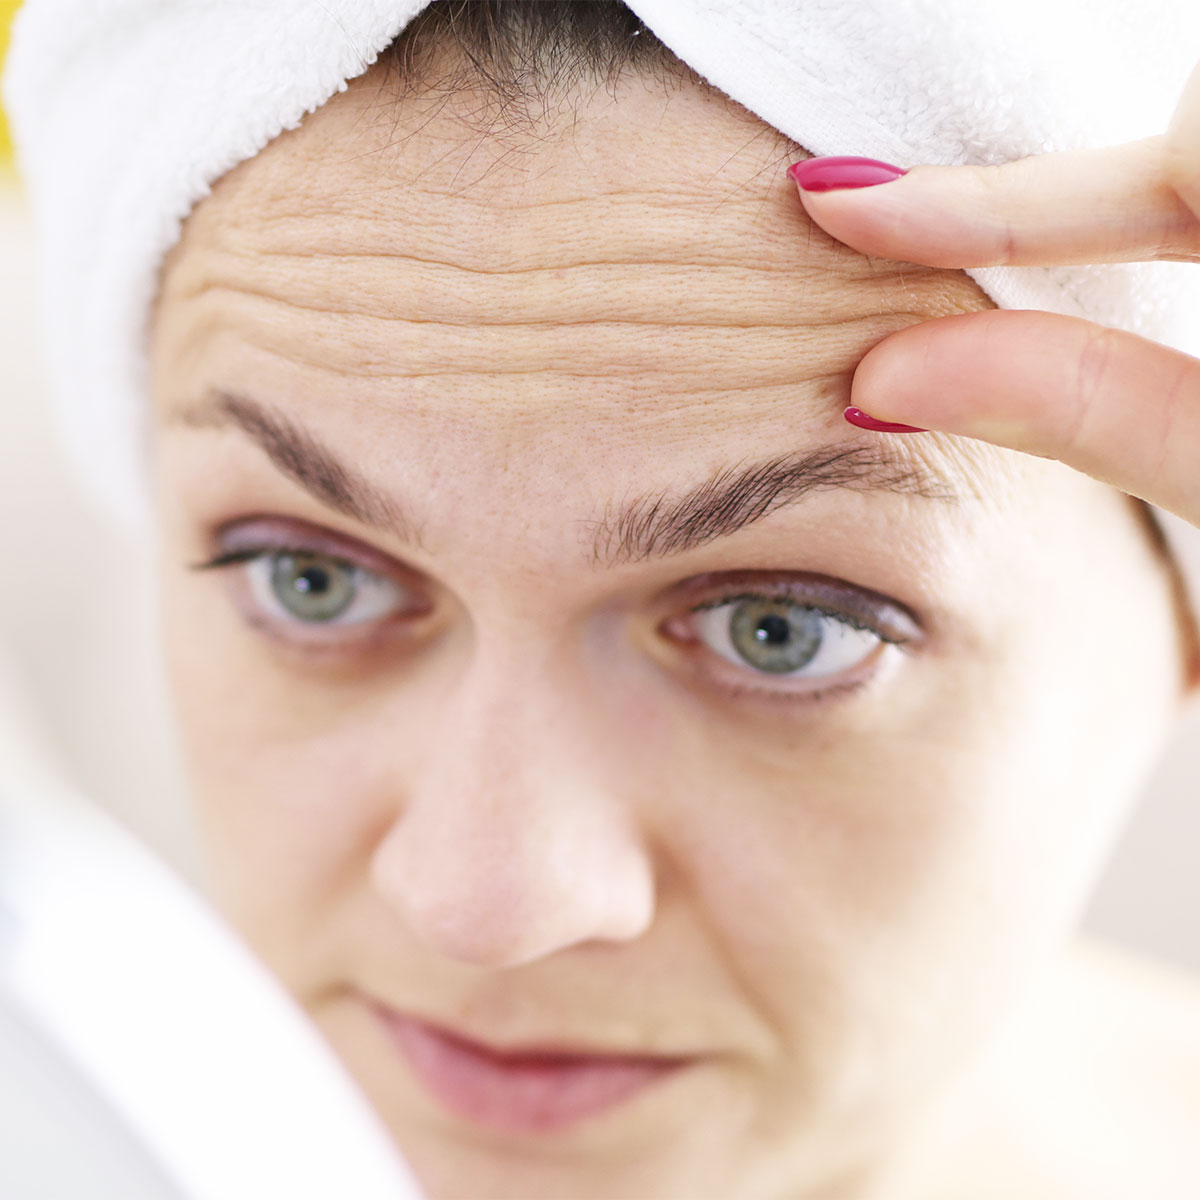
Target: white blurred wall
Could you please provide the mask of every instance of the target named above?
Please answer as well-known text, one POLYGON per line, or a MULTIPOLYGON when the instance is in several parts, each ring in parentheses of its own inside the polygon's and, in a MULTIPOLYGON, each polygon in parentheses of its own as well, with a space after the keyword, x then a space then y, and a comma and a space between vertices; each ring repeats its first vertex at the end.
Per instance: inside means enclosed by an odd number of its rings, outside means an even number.
MULTIPOLYGON (((89 512, 59 452, 39 371, 28 238, 19 198, 0 176, 0 664, 7 658, 62 771, 120 816, 189 877, 199 880, 198 858, 173 751, 164 684, 156 657, 148 550, 124 539, 100 515, 89 512)), ((1092 932, 1200 971, 1200 708, 1149 784, 1092 902, 1085 926, 1092 932)))

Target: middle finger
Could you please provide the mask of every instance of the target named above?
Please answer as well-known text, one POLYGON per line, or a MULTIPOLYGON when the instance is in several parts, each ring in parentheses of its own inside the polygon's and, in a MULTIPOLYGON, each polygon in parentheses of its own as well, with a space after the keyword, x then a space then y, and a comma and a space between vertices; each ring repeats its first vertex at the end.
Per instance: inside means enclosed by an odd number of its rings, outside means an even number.
POLYGON ((827 233, 864 254, 949 269, 1007 265, 1057 265, 1136 261, 1200 261, 1200 223, 1167 181, 1164 169, 1164 135, 1115 146, 1037 155, 994 166, 919 166, 883 185, 798 193, 807 212, 827 233))

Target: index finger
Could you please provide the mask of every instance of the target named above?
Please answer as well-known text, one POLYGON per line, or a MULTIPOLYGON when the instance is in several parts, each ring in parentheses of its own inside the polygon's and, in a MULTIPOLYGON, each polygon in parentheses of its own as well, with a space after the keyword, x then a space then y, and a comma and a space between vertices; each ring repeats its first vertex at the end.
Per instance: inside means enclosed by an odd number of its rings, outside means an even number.
POLYGON ((1040 457, 1052 458, 1200 525, 1200 360, 1148 339, 1071 316, 1028 310, 986 310, 945 316, 904 327, 873 346, 860 361, 852 380, 851 403, 876 419, 975 438, 1040 457))
POLYGON ((1117 146, 1037 155, 994 166, 916 166, 897 179, 875 186, 799 192, 805 210, 827 233, 864 254, 949 269, 1009 265, 1052 265, 1136 261, 1200 261, 1200 223, 1169 181, 1165 158, 1166 134, 1117 146))

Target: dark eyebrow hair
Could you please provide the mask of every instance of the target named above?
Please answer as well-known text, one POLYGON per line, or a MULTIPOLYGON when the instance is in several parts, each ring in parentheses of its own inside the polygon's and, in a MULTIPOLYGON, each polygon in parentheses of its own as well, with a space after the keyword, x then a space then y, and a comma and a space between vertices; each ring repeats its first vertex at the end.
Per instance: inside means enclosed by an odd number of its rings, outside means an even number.
POLYGON ((215 391, 198 404, 180 411, 172 422, 193 428, 223 428, 231 425, 242 430, 256 442, 278 469, 332 509, 370 526, 386 530, 409 542, 416 541, 416 530, 393 499, 337 458, 312 435, 284 416, 250 399, 224 391, 215 391))
MULTIPOLYGON (((812 491, 841 488, 912 495, 954 505, 963 498, 948 480, 914 458, 880 440, 866 444, 836 443, 802 453, 783 454, 769 460, 728 466, 695 487, 681 493, 651 493, 613 507, 611 501, 600 521, 592 522, 592 564, 611 566, 677 555, 737 532, 812 491)), ((396 501, 338 458, 307 431, 279 413, 248 398, 218 390, 199 403, 177 413, 171 422, 193 428, 238 427, 260 446, 277 468, 330 508, 419 546, 415 523, 396 501)))
POLYGON ((812 491, 838 488, 915 495, 953 505, 962 498, 949 482, 915 459, 897 458, 881 440, 867 445, 834 443, 808 452, 784 454, 766 461, 728 466, 695 488, 673 497, 668 493, 649 494, 624 505, 615 514, 610 510, 597 525, 593 549, 593 562, 613 564, 677 555, 744 528, 781 507, 795 502, 812 491))

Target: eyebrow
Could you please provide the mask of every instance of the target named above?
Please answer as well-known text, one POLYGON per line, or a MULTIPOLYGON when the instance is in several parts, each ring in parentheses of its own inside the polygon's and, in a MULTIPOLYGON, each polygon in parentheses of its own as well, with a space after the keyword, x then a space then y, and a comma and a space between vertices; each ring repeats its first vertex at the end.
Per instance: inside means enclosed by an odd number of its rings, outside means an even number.
MULTIPOLYGON (((944 475, 881 439, 867 444, 833 443, 806 452, 783 454, 764 461, 730 464, 696 486, 676 494, 668 490, 638 496, 615 507, 610 501, 602 518, 592 522, 592 564, 610 566, 678 555, 731 535, 817 490, 843 489, 911 495, 950 505, 961 503, 962 494, 944 475)), ((194 428, 237 428, 250 437, 282 472, 331 509, 415 545, 421 544, 410 513, 306 430, 282 414, 247 397, 221 390, 212 392, 200 402, 176 413, 169 423, 194 428)))

